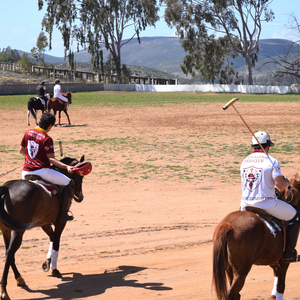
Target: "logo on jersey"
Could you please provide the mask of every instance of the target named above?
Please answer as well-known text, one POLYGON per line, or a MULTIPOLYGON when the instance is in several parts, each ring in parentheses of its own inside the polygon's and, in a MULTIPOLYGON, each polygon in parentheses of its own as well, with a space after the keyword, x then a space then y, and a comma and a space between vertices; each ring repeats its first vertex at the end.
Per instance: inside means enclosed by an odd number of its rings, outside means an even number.
POLYGON ((29 139, 27 146, 28 155, 29 155, 31 159, 34 159, 37 154, 39 149, 39 145, 34 142, 36 141, 30 140, 29 139))
POLYGON ((262 168, 257 168, 253 166, 246 168, 243 169, 243 175, 244 183, 248 190, 251 192, 257 188, 261 182, 262 178, 262 168))

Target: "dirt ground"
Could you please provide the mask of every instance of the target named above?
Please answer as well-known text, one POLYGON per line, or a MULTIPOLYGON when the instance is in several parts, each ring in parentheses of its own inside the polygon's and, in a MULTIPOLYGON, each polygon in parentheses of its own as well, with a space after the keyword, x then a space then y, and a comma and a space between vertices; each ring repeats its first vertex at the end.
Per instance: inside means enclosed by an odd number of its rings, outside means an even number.
MULTIPOLYGON (((170 299, 174 300, 193 299, 210 300, 216 298, 211 286, 212 278, 212 236, 215 227, 226 214, 239 208, 240 194, 239 165, 250 149, 251 135, 233 108, 223 111, 222 107, 229 99, 224 95, 225 103, 170 105, 162 107, 118 107, 90 108, 70 107, 69 112, 72 125, 67 127, 66 116, 62 116, 63 126, 53 128, 50 133, 56 143, 62 141, 65 155, 78 158, 82 155, 93 164, 93 171, 84 180, 84 199, 82 203, 73 203, 71 209, 76 220, 68 223, 62 235, 58 266, 63 278, 53 278, 41 268, 48 249, 48 239, 39 227, 25 232, 23 243, 16 255, 16 263, 27 284, 26 288, 17 287, 11 271, 9 276, 7 289, 11 299, 110 299, 144 299, 170 299)), ((276 144, 271 154, 279 160, 285 176, 292 177, 299 169, 299 105, 295 103, 240 103, 235 105, 253 131, 262 130, 268 131, 276 144)), ((22 164, 22 159, 18 153, 20 140, 27 128, 25 104, 24 110, 0 109, 0 130, 1 134, 0 153, 0 173, 22 164)), ((253 266, 241 294, 243 299, 269 299, 273 285, 272 270, 267 266, 253 266)), ((287 277, 285 299, 300 299, 299 282, 300 264, 290 265, 287 277)), ((0 179, 0 183, 20 177, 21 167, 0 179)), ((4 244, 0 241, 0 265, 2 270, 5 258, 4 244)), ((35 126, 31 117, 31 127, 35 126)))

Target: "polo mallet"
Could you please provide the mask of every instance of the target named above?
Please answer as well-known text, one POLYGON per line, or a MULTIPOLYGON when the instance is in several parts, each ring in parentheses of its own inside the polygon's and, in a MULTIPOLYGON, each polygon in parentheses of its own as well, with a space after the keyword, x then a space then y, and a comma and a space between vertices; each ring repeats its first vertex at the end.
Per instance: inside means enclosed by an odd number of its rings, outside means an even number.
POLYGON ((226 105, 223 106, 223 110, 226 110, 228 107, 232 106, 235 110, 242 120, 243 122, 251 133, 252 135, 255 139, 259 145, 260 147, 266 155, 270 161, 274 169, 273 161, 272 163, 272 161, 259 141, 252 131, 243 118, 234 105, 234 103, 240 98, 233 98, 233 99, 229 101, 226 105))
MULTIPOLYGON (((23 166, 25 164, 23 163, 22 165, 18 165, 18 166, 14 168, 4 172, 1 175, 0 173, 0 178, 17 169, 23 166)), ((59 141, 59 148, 54 151, 55 152, 60 151, 60 155, 63 156, 63 152, 62 145, 61 141, 59 141)))
POLYGON ((62 143, 61 141, 57 142, 59 143, 59 149, 54 150, 56 151, 53 152, 57 152, 59 150, 60 152, 60 156, 62 157, 63 156, 63 152, 62 143))

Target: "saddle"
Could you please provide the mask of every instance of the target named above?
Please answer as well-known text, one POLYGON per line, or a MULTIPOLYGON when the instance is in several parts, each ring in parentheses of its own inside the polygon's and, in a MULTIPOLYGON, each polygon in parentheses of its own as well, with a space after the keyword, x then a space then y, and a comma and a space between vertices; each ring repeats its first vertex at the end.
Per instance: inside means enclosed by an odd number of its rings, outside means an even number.
POLYGON ((27 174, 26 176, 25 174, 25 180, 28 180, 43 186, 51 195, 52 196, 57 194, 60 202, 61 202, 61 199, 62 187, 58 185, 56 185, 41 178, 40 176, 31 174, 27 174))
POLYGON ((45 106, 45 100, 39 97, 32 97, 36 99, 36 100, 40 100, 43 106, 44 104, 45 106))
POLYGON ((53 101, 57 101, 61 104, 64 105, 64 109, 66 110, 67 108, 68 102, 63 101, 59 98, 51 98, 55 100, 53 101))
POLYGON ((263 209, 258 207, 252 206, 245 206, 245 210, 253 213, 257 215, 263 220, 264 220, 267 226, 271 231, 274 235, 274 232, 278 231, 282 231, 284 236, 284 247, 283 251, 285 251, 286 237, 286 233, 289 223, 290 222, 281 220, 271 215, 263 209))

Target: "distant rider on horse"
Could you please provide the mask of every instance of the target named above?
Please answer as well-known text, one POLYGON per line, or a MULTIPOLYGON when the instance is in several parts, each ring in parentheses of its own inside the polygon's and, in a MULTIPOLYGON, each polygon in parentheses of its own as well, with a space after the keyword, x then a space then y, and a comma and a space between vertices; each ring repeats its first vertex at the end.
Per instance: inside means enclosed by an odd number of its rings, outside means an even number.
POLYGON ((56 120, 55 116, 50 113, 44 113, 41 117, 38 128, 28 130, 23 137, 20 147, 20 152, 25 158, 25 160, 22 172, 22 179, 26 179, 25 175, 36 175, 47 181, 57 185, 64 186, 62 193, 62 199, 60 215, 58 216, 59 222, 65 222, 73 219, 73 216, 68 215, 69 208, 71 203, 71 199, 73 195, 74 181, 63 174, 51 168, 51 164, 52 164, 61 169, 65 169, 70 173, 74 172, 72 167, 63 163, 55 158, 54 148, 52 139, 48 134, 48 133, 54 125, 56 120))
POLYGON ((43 81, 38 85, 37 90, 37 95, 41 100, 42 104, 45 106, 46 109, 46 104, 48 100, 48 98, 45 93, 46 91, 49 95, 50 98, 50 92, 46 89, 45 85, 45 81, 43 81))
POLYGON ((54 98, 57 98, 63 101, 64 103, 65 101, 64 109, 67 109, 68 99, 62 94, 64 94, 61 89, 60 82, 60 80, 58 79, 55 80, 54 93, 54 98))
POLYGON ((290 186, 289 180, 283 177, 280 168, 279 162, 274 158, 268 155, 269 150, 274 144, 271 140, 269 134, 263 131, 255 132, 255 137, 252 138, 252 146, 254 149, 253 153, 244 159, 240 167, 242 188, 241 210, 245 210, 245 206, 255 206, 265 210, 269 214, 281 220, 287 221, 291 221, 288 227, 287 232, 286 250, 284 254, 283 261, 288 263, 298 261, 298 255, 295 247, 296 247, 299 231, 299 222, 300 214, 299 210, 287 203, 278 199, 275 192, 275 188, 281 191, 290 186), (261 149, 258 140, 266 153, 261 149))

